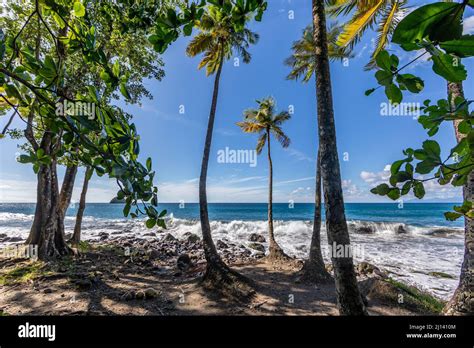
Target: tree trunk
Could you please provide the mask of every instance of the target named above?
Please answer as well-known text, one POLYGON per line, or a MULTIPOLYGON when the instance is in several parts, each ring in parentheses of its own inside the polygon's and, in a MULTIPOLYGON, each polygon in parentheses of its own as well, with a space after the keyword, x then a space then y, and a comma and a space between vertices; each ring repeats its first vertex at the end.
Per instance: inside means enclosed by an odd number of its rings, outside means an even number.
MULTIPOLYGON (((459 284, 451 300, 448 302, 443 311, 447 315, 473 315, 474 313, 474 283, 474 273, 473 269, 474 261, 474 222, 472 218, 465 217, 465 246, 463 262, 461 268, 459 284)), ((451 104, 451 110, 454 112, 456 106, 454 102, 457 97, 464 98, 463 87, 461 83, 456 83, 448 82, 448 97, 451 104)), ((467 183, 463 186, 463 197, 464 201, 474 202, 474 171, 470 171, 467 183)), ((458 131, 459 120, 454 120, 455 133, 457 142, 459 142, 466 136, 458 131)))
MULTIPOLYGON (((339 163, 337 150, 329 63, 328 54, 324 0, 312 0, 312 6, 316 57, 315 62, 318 122, 321 157, 321 172, 323 185, 328 241, 331 248, 337 247, 345 250, 350 247, 350 240, 345 215, 339 163)), ((362 315, 367 314, 358 286, 352 256, 346 254, 342 257, 336 257, 332 253, 331 258, 333 263, 338 306, 341 315, 362 315)))
POLYGON ((208 213, 206 183, 207 185, 207 175, 213 132, 218 95, 220 78, 224 59, 223 49, 222 48, 221 60, 215 77, 212 101, 209 117, 202 162, 199 184, 200 219, 202 232, 204 253, 207 263, 206 272, 203 278, 203 284, 208 287, 221 292, 232 297, 242 298, 247 298, 255 292, 249 285, 249 280, 229 268, 220 257, 213 241, 210 226, 208 213))
POLYGON ((60 208, 64 216, 70 204, 73 191, 74 187, 75 179, 77 172, 77 165, 71 165, 66 168, 66 170, 63 181, 60 193, 60 208))
MULTIPOLYGON (((70 249, 66 244, 64 240, 64 221, 62 212, 59 203, 59 191, 56 167, 57 167, 56 161, 54 157, 50 165, 41 165, 37 175, 38 179, 37 188, 37 200, 34 221, 28 238, 26 244, 38 245, 38 258, 44 260, 60 257, 71 253, 70 249)), ((51 133, 47 132, 43 137, 40 147, 44 150, 46 155, 51 155, 54 151, 53 137, 51 133)))
POLYGON ((332 280, 331 276, 326 270, 322 254, 320 233, 321 229, 321 206, 322 202, 321 195, 321 177, 320 156, 320 152, 318 147, 317 164, 316 162, 315 199, 315 207, 313 225, 313 230, 308 261, 306 260, 302 270, 300 280, 305 282, 314 283, 325 283, 332 280))
POLYGON ((89 181, 93 173, 93 169, 90 167, 86 167, 85 175, 79 203, 73 235, 70 241, 73 245, 78 245, 81 239, 81 232, 83 215, 86 207, 86 199, 88 188, 89 181))
MULTIPOLYGON (((50 157, 52 163, 45 165, 41 165, 38 172, 37 197, 34 220, 26 244, 38 245, 38 258, 44 260, 61 257, 73 253, 64 241, 64 215, 60 205, 60 197, 57 173, 57 161, 56 156, 61 140, 61 134, 58 134, 47 128, 43 135, 39 148, 44 149, 44 154, 50 157)), ((66 54, 66 50, 64 45, 59 39, 57 43, 58 51, 58 57, 61 62, 60 68, 64 67, 64 61, 66 54)), ((31 124, 33 120, 29 118, 27 132, 26 130, 27 137, 34 148, 38 147, 31 132, 32 128, 31 124)), ((67 36, 68 27, 66 26, 58 31, 58 37, 67 36)), ((39 56, 39 51, 40 35, 38 32, 36 52, 35 52, 37 59, 39 56)), ((60 85, 57 90, 64 92, 64 86, 60 85)))
POLYGON ((267 128, 267 148, 268 152, 269 174, 269 182, 268 205, 268 217, 269 239, 269 252, 268 259, 272 262, 279 260, 283 261, 290 258, 286 255, 276 241, 274 236, 273 215, 272 203, 273 199, 273 168, 271 156, 271 143, 270 130, 271 129, 267 128))

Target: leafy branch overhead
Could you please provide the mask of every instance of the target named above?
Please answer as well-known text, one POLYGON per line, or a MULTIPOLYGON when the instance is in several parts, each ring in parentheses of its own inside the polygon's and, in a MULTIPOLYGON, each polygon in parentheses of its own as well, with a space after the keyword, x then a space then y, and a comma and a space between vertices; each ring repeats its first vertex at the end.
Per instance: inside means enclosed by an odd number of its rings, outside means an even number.
MULTIPOLYGON (((381 51, 376 58, 377 71, 375 76, 380 86, 366 91, 366 96, 383 86, 390 103, 397 104, 402 103, 404 90, 415 94, 421 92, 424 86, 423 80, 411 74, 403 74, 399 72, 426 54, 430 56, 433 72, 443 78, 449 83, 459 83, 467 79, 467 72, 460 59, 474 56, 474 37, 470 35, 462 35, 462 18, 465 8, 474 4, 465 0, 463 3, 436 3, 422 6, 405 17, 398 25, 393 33, 392 42, 399 44, 406 51, 422 51, 412 60, 399 68, 399 58, 394 54, 390 55, 387 51, 381 51)), ((394 200, 412 191, 416 198, 423 198, 425 194, 424 182, 435 180, 441 185, 450 184, 457 187, 465 185, 474 167, 474 113, 468 109, 472 101, 464 99, 464 97, 448 95, 448 99, 439 99, 435 105, 426 99, 419 110, 422 115, 418 117, 418 121, 427 131, 429 138, 435 135, 443 122, 453 122, 460 137, 459 141, 446 158, 442 159, 440 144, 431 139, 424 141, 420 149, 409 148, 403 151, 406 157, 393 163, 391 167, 391 175, 388 184, 381 184, 371 190, 372 193, 388 197, 394 200)), ((461 207, 454 207, 454 212, 445 213, 447 219, 452 220, 463 216, 474 217, 472 202, 465 201, 461 207)))
MULTIPOLYGON (((120 188, 118 195, 125 199, 124 215, 135 217, 143 213, 163 224, 163 214, 157 211, 157 188, 153 185, 154 173, 150 165, 144 166, 137 160, 140 152, 139 142, 140 138, 134 125, 120 109, 110 104, 108 97, 112 91, 119 90, 127 101, 131 98, 127 85, 129 74, 123 71, 118 60, 112 60, 103 47, 98 45, 96 28, 92 22, 85 2, 64 3, 48 0, 42 1, 36 0, 31 8, 25 8, 29 13, 17 31, 0 31, 0 107, 3 111, 12 109, 27 125, 25 134, 31 145, 27 153, 19 157, 20 163, 31 163, 36 174, 45 166, 52 166, 65 156, 70 156, 85 166, 92 167, 99 176, 107 175, 116 180, 120 188), (100 83, 92 84, 83 90, 73 92, 67 85, 69 57, 80 57, 84 69, 99 72, 100 83), (58 113, 58 106, 68 103, 90 105, 88 116, 75 112, 58 113), (32 32, 39 38, 34 40, 27 34, 32 32)), ((103 7, 111 6, 111 2, 102 2, 103 7)))

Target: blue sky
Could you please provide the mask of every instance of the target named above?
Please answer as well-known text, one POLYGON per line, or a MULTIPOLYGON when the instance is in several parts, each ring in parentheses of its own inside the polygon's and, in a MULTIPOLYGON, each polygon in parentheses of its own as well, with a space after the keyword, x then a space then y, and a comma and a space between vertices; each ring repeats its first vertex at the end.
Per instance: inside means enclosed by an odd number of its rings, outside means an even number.
MULTIPOLYGON (((208 193, 210 202, 266 202, 268 166, 265 154, 259 156, 257 165, 252 168, 249 164, 217 163, 218 151, 227 148, 234 150, 251 150, 255 148, 256 136, 242 133, 235 123, 241 120, 243 110, 256 105, 255 100, 272 95, 276 100, 279 111, 294 107, 293 118, 282 127, 293 142, 288 149, 282 149, 275 141, 272 148, 274 171, 274 201, 279 202, 312 202, 314 198, 314 179, 317 144, 315 87, 314 80, 306 84, 285 79, 289 69, 282 63, 289 55, 292 42, 300 37, 303 29, 311 22, 310 1, 271 0, 263 21, 252 25, 252 29, 260 34, 260 43, 250 48, 253 58, 251 63, 234 66, 233 60, 226 63, 223 70, 209 170, 208 193)), ((184 52, 190 38, 181 38, 164 55, 166 77, 160 82, 147 80, 146 84, 154 96, 154 100, 144 100, 142 106, 125 106, 133 115, 141 138, 141 158, 152 157, 159 189, 160 202, 198 201, 197 187, 214 77, 206 77, 204 71, 197 70, 199 58, 188 58, 184 52)), ((370 188, 388 177, 386 165, 402 157, 401 150, 407 147, 419 147, 426 137, 425 130, 410 116, 381 116, 381 104, 387 101, 382 89, 367 98, 363 91, 377 85, 373 73, 362 70, 369 58, 374 34, 369 33, 354 51, 355 56, 346 67, 341 62, 331 63, 338 146, 346 202, 383 202, 388 200, 371 194, 370 188)), ((31 167, 16 162, 17 142, 3 138, 0 150, 0 202, 35 202, 35 176, 31 167)), ((446 90, 445 82, 432 73, 430 62, 421 60, 405 71, 417 74, 425 80, 425 90, 419 95, 406 95, 404 102, 420 102, 445 98, 446 90)), ((88 199, 91 203, 109 201, 118 190, 112 180, 93 176, 88 199)), ((430 184, 427 188, 427 200, 432 201, 459 201, 460 190, 430 184)), ((453 127, 446 125, 435 137, 444 149, 451 148, 454 143, 453 127)), ((474 33, 474 12, 466 12, 465 32, 474 33)), ((471 77, 464 83, 466 97, 472 97, 474 91, 471 77)), ((81 170, 73 199, 78 200, 83 174, 81 170)), ((402 62, 412 58, 413 54, 403 53, 400 57, 402 62)), ((469 73, 473 70, 473 62, 464 61, 469 73)), ((14 126, 23 127, 19 122, 14 126)))

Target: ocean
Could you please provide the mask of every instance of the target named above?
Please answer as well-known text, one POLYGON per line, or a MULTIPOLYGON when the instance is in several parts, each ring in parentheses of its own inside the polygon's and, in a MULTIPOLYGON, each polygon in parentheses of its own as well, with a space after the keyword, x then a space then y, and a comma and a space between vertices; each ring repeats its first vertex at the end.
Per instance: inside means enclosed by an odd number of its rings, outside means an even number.
MULTIPOLYGON (((425 289, 443 299, 449 299, 457 285, 464 249, 463 220, 452 222, 445 220, 443 213, 452 209, 453 203, 406 203, 400 208, 397 203, 347 203, 346 212, 354 255, 356 262, 367 261, 390 273, 395 278, 425 289)), ((214 240, 242 244, 249 244, 248 238, 252 233, 267 234, 267 204, 263 203, 250 204, 242 203, 219 203, 209 205, 209 213, 214 240)), ((296 204, 276 203, 274 207, 275 233, 276 239, 288 254, 301 258, 307 257, 312 230, 313 204, 295 203, 296 204)), ((143 235, 148 232, 142 219, 125 219, 122 214, 123 204, 89 203, 86 208, 83 224, 83 239, 88 240, 95 240, 102 231, 112 236, 129 235, 143 236, 143 238, 157 238, 143 235)), ((35 204, 21 203, 0 203, 0 248, 26 238, 33 219, 35 204)), ((200 234, 199 211, 198 204, 165 203, 159 206, 160 210, 167 209, 167 231, 179 238, 186 232, 200 234)), ((65 223, 66 233, 71 233, 74 225, 77 206, 73 204, 68 210, 65 223)), ((323 223, 322 235, 323 255, 329 263, 329 251, 327 246, 326 231, 323 223)))

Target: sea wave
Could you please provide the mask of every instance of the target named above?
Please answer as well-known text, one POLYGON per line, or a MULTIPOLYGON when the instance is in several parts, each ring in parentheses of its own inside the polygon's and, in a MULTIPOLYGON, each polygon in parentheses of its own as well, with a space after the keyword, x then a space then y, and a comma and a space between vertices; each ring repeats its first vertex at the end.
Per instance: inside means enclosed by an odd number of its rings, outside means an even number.
MULTIPOLYGON (((351 243, 356 251, 353 256, 356 262, 368 261, 391 273, 393 277, 426 289, 443 298, 449 298, 456 286, 463 253, 463 230, 459 228, 449 228, 441 226, 417 226, 403 223, 350 220, 348 226, 351 237, 351 243), (436 273, 449 274, 449 278, 432 276, 436 273)), ((146 228, 143 219, 116 219, 96 218, 88 216, 84 218, 82 235, 84 240, 97 240, 103 238, 105 233, 107 239, 124 236, 139 238, 162 238, 167 232, 179 239, 185 238, 188 233, 201 234, 200 221, 167 217, 167 230, 155 230, 156 234, 146 228)), ((307 258, 312 232, 312 221, 282 221, 276 220, 274 224, 275 239, 288 254, 300 258, 307 258)), ((257 233, 267 239, 268 221, 248 221, 244 220, 218 221, 210 221, 213 239, 250 247, 250 236, 257 233)), ((0 247, 26 240, 33 219, 32 215, 13 213, 0 213, 0 247)), ((325 224, 323 222, 321 233, 322 252, 326 262, 330 263, 329 250, 326 234, 325 224)), ((66 234, 72 233, 75 221, 74 217, 67 217, 65 221, 66 234)), ((268 251, 268 245, 266 240, 263 244, 268 251)))

